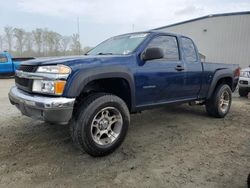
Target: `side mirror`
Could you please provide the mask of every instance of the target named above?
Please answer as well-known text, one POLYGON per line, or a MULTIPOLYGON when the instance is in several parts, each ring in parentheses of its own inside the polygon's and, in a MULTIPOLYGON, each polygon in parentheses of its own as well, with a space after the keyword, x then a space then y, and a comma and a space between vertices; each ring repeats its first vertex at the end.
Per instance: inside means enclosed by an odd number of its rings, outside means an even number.
POLYGON ((142 60, 146 61, 147 60, 160 59, 164 57, 164 54, 162 49, 160 48, 147 48, 142 55, 142 60))

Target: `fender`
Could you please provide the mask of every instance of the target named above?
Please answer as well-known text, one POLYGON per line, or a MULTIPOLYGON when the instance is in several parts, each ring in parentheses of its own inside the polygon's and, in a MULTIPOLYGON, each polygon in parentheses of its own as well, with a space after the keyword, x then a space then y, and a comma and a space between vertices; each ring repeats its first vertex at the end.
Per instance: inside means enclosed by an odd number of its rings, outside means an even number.
MULTIPOLYGON (((220 69, 216 71, 213 77, 213 79, 211 83, 209 88, 207 97, 205 98, 209 99, 212 95, 217 84, 220 79, 224 78, 228 78, 228 77, 232 79, 232 84, 233 82, 234 75, 232 70, 230 69, 220 69)), ((231 88, 233 87, 231 86, 230 86, 231 88)))
POLYGON ((81 92, 88 83, 95 80, 109 78, 121 78, 125 79, 128 83, 130 88, 131 94, 130 92, 131 102, 131 106, 133 110, 135 107, 135 89, 133 73, 131 71, 127 66, 117 65, 111 65, 113 66, 97 67, 94 68, 92 67, 88 69, 83 69, 74 74, 68 81, 66 87, 67 88, 64 94, 64 96, 70 97, 74 98, 80 95, 81 92))

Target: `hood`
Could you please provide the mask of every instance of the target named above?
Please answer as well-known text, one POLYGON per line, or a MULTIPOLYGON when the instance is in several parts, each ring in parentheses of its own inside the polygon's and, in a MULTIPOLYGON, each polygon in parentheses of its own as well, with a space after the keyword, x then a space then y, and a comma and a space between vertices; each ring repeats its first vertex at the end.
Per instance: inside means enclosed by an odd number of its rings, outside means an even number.
POLYGON ((241 72, 250 72, 250 67, 248 68, 241 69, 241 72))
POLYGON ((80 56, 73 56, 55 57, 37 58, 37 59, 26 61, 21 64, 24 65, 34 65, 38 66, 45 65, 52 65, 61 64, 66 65, 70 67, 73 67, 81 65, 94 65, 107 62, 108 63, 112 63, 120 61, 121 59, 128 58, 129 55, 98 55, 94 56, 88 55, 84 55, 80 56))
POLYGON ((90 60, 92 61, 96 59, 96 57, 92 56, 63 56, 61 57, 46 57, 36 58, 32 60, 26 61, 21 64, 26 65, 48 65, 63 64, 67 65, 71 63, 76 61, 80 61, 85 60, 85 62, 88 62, 90 60))

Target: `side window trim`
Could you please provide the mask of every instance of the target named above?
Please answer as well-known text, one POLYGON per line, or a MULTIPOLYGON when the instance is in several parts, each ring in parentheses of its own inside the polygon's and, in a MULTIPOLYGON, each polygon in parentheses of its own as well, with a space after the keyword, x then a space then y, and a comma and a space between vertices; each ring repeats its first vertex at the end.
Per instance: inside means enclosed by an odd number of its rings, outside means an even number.
MULTIPOLYGON (((179 38, 176 36, 172 36, 176 38, 177 45, 178 51, 178 57, 179 55, 178 61, 182 61, 182 56, 180 46, 181 48, 179 38)), ((171 36, 171 35, 170 34, 170 36, 171 36)))

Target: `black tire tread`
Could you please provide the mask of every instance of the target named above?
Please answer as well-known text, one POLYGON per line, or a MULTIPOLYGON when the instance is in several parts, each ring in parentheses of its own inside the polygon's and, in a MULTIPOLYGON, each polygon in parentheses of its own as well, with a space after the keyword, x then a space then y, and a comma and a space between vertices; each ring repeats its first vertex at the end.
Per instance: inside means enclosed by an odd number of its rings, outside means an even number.
MULTIPOLYGON (((79 118, 80 110, 78 110, 73 114, 73 118, 70 121, 69 125, 70 131, 70 135, 74 145, 77 149, 82 149, 77 135, 77 119, 79 118)), ((81 108, 85 108, 89 103, 89 98, 91 98, 95 95, 97 98, 97 94, 91 94, 85 98, 80 102, 79 106, 81 106, 81 108)), ((97 93, 100 94, 101 97, 101 93, 97 93)))
MULTIPOLYGON (((220 118, 224 118, 227 113, 226 114, 222 114, 219 112, 218 103, 218 97, 219 97, 218 95, 220 91, 220 90, 225 89, 226 89, 226 88, 231 90, 229 86, 230 85, 225 84, 222 84, 218 85, 215 89, 215 90, 212 95, 211 98, 206 101, 206 110, 209 115, 213 117, 220 118)), ((231 106, 231 102, 230 100, 230 104, 231 106)), ((230 110, 230 105, 229 108, 230 110)))
MULTIPOLYGON (((119 139, 119 145, 118 143, 116 147, 112 147, 112 148, 105 151, 97 151, 95 147, 93 147, 93 146, 87 138, 87 135, 82 130, 82 126, 83 124, 87 124, 88 120, 91 118, 92 114, 90 113, 89 112, 98 106, 99 100, 106 98, 106 101, 108 97, 110 101, 114 101, 119 103, 125 111, 125 112, 129 122, 130 120, 129 115, 129 111, 126 104, 122 99, 117 96, 111 94, 105 93, 96 93, 92 94, 86 98, 84 100, 77 113, 75 118, 75 122, 73 122, 73 129, 72 127, 73 132, 72 136, 76 146, 82 150, 86 151, 88 153, 93 156, 103 156, 113 152, 121 143, 125 136, 121 138, 121 142, 119 139)), ((125 132, 127 132, 127 128, 126 127, 125 132)))

